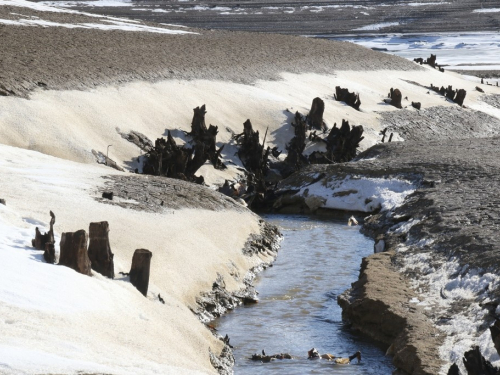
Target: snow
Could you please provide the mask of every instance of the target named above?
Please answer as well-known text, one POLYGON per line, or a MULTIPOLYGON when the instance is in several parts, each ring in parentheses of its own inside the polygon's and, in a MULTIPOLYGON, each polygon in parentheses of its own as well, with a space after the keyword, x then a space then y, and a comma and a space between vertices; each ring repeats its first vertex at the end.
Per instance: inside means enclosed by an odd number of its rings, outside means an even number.
POLYGON ((43 1, 39 3, 45 5, 49 6, 66 8, 77 7, 130 7, 134 5, 132 1, 126 0, 107 0, 85 1, 81 1, 75 0, 77 1, 43 1))
MULTIPOLYGON (((414 192, 416 188, 411 182, 397 179, 369 178, 361 178, 349 175, 340 180, 336 179, 322 180, 301 189, 297 194, 311 200, 312 196, 323 200, 319 207, 333 209, 366 212, 372 212, 378 209, 383 211, 391 209, 402 204, 406 196, 414 192)), ((317 203, 317 199, 313 201, 317 203)))
POLYGON ((473 13, 496 13, 500 12, 500 8, 487 8, 485 9, 477 9, 473 10, 473 13))
POLYGON ((39 19, 36 17, 28 19, 24 18, 17 20, 12 20, 0 19, 0 24, 23 26, 58 27, 73 28, 80 28, 104 30, 115 30, 141 32, 148 32, 166 34, 198 34, 192 32, 180 30, 173 30, 165 28, 143 25, 138 21, 102 16, 65 9, 62 9, 51 5, 60 5, 56 2, 38 3, 24 0, 0 0, 0 5, 7 5, 21 7, 26 7, 37 11, 48 12, 70 13, 83 15, 100 19, 101 22, 107 22, 112 24, 92 23, 60 23, 39 19))
MULTIPOLYGON (((386 49, 388 53, 394 54, 412 60, 417 57, 428 58, 431 53, 437 55, 437 62, 445 67, 460 70, 491 70, 500 69, 500 33, 488 32, 470 32, 457 35, 444 33, 412 34, 393 34, 362 36, 348 36, 334 39, 346 40, 370 48, 386 49)), ((377 30, 375 29, 366 29, 371 26, 365 26, 365 30, 377 30)))
MULTIPOLYGON (((474 345, 479 345, 483 355, 496 366, 500 365, 500 359, 495 349, 488 329, 483 327, 483 322, 489 318, 489 312, 479 305, 488 301, 488 290, 496 290, 500 285, 500 276, 481 270, 470 269, 459 264, 458 259, 453 258, 441 264, 432 264, 430 253, 422 252, 408 253, 409 247, 400 245, 396 251, 406 253, 404 260, 405 264, 402 270, 405 271, 418 269, 422 272, 419 278, 412 281, 413 290, 420 291, 418 299, 427 305, 431 306, 435 316, 443 316, 447 319, 436 327, 446 333, 445 341, 440 350, 440 356, 446 363, 441 370, 440 374, 446 374, 451 363, 457 363, 461 369, 462 373, 467 373, 463 367, 462 360, 462 355, 474 345), (466 302, 466 308, 460 313, 454 313, 450 315, 451 306, 458 301, 466 302)), ((433 242, 427 241, 426 245, 430 246, 433 242)), ((415 245, 420 247, 420 242, 415 245)))
POLYGON ((373 24, 353 29, 355 31, 370 31, 381 30, 381 29, 393 26, 397 26, 401 24, 398 22, 386 22, 384 23, 373 24))

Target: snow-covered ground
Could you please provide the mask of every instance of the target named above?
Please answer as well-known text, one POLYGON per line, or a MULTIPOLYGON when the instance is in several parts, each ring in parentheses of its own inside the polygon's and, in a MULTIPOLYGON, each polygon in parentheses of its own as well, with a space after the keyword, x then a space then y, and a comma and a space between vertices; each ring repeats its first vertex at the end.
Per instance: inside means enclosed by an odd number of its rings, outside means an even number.
POLYGON ((169 34, 193 34, 192 32, 181 30, 174 30, 161 27, 148 26, 139 21, 132 20, 99 15, 67 9, 55 2, 51 5, 24 0, 0 0, 0 6, 4 5, 30 9, 42 12, 63 13, 69 13, 83 15, 94 18, 102 23, 93 22, 91 23, 67 23, 55 22, 43 19, 33 16, 26 16, 16 13, 10 13, 20 17, 16 20, 4 19, 0 19, 0 24, 10 25, 27 26, 56 27, 96 29, 101 30, 115 30, 169 34))
POLYGON ((417 35, 393 34, 362 36, 347 36, 334 39, 350 41, 368 48, 374 48, 412 60, 418 57, 426 58, 433 54, 437 55, 437 63, 451 69, 460 70, 500 70, 500 33, 481 33, 461 33, 457 35, 438 33, 417 35))
POLYGON ((218 353, 221 349, 220 343, 198 320, 190 310, 200 292, 210 290, 219 272, 223 276, 229 289, 238 289, 242 286, 231 275, 237 272, 243 275, 261 260, 244 256, 241 250, 249 235, 258 231, 258 216, 234 211, 210 211, 189 209, 152 213, 127 209, 97 202, 97 187, 104 183, 103 175, 122 173, 100 165, 78 163, 19 148, 0 145, 0 192, 7 205, 0 205, 0 374, 71 374, 79 372, 117 374, 188 374, 215 373, 209 361, 208 348, 218 353), (88 228, 90 222, 107 220, 110 227, 110 243, 114 258, 116 279, 111 280, 95 273, 90 278, 63 266, 46 264, 42 259, 42 252, 34 250, 30 245, 37 225, 44 232, 48 228, 49 209, 55 213, 56 251, 58 249, 60 234, 88 228), (133 252, 140 247, 152 250, 150 285, 146 299, 119 272, 129 272, 133 252), (165 299, 165 305, 158 301, 158 292, 165 299))

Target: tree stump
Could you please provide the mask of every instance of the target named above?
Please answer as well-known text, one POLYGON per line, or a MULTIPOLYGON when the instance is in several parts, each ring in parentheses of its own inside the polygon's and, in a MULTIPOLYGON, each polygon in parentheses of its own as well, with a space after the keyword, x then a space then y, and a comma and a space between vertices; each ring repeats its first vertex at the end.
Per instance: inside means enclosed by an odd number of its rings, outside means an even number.
POLYGON ((500 320, 496 320, 494 324, 490 327, 490 331, 493 343, 497 352, 500 356, 500 320))
POLYGON ((462 106, 466 95, 466 91, 463 89, 459 89, 456 94, 455 100, 453 101, 461 106, 462 106))
POLYGON ((402 94, 399 89, 395 89, 391 88, 390 91, 389 97, 391 98, 391 105, 396 106, 394 107, 401 109, 402 107, 402 103, 401 105, 402 99, 402 94))
POLYGON ((91 268, 97 272, 112 279, 114 278, 114 266, 113 259, 114 255, 111 251, 109 241, 109 226, 107 221, 90 223, 89 230, 89 242, 88 255, 91 262, 91 268))
POLYGON ((413 108, 420 110, 421 108, 421 103, 419 102, 412 102, 411 104, 413 108))
POLYGON ((44 259, 47 263, 54 264, 56 259, 55 258, 55 247, 54 242, 47 242, 45 245, 45 250, 43 255, 44 259))
POLYGON ((87 251, 88 236, 84 229, 79 231, 62 233, 60 248, 60 254, 59 265, 63 265, 71 268, 80 273, 90 276, 91 274, 91 263, 87 251))
POLYGON ((35 249, 40 250, 44 250, 45 252, 45 247, 46 243, 50 242, 55 243, 53 231, 53 226, 55 222, 55 216, 54 214, 51 210, 50 213, 49 211, 51 218, 50 225, 50 230, 44 234, 42 234, 38 228, 39 227, 36 227, 35 232, 35 237, 32 241, 32 245, 35 249))
POLYGON ((150 270, 150 265, 152 254, 149 250, 143 249, 137 249, 134 253, 132 260, 132 265, 129 273, 130 281, 145 297, 148 290, 150 270))
POLYGON ((5 205, 6 205, 6 200, 4 199, 0 199, 0 204, 5 205))
POLYGON ((318 97, 313 99, 310 111, 308 115, 308 122, 310 127, 321 131, 326 130, 326 126, 323 121, 323 117, 325 106, 324 101, 318 97))
POLYGON ((463 362, 468 374, 469 375, 498 375, 498 369, 494 368, 489 361, 486 360, 482 355, 478 346, 475 346, 470 350, 464 353, 463 362))

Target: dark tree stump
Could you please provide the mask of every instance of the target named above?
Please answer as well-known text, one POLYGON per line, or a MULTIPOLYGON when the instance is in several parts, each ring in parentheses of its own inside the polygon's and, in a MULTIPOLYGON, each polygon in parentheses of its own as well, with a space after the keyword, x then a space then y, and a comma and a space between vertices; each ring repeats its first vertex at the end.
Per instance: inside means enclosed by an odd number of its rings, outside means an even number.
POLYGON ((420 110, 421 108, 421 103, 419 102, 412 102, 411 104, 413 108, 420 110))
POLYGON ((111 251, 109 241, 109 227, 108 222, 104 221, 102 222, 90 223, 89 230, 89 242, 88 255, 91 262, 91 268, 97 272, 112 279, 114 278, 114 266, 113 259, 114 255, 111 251))
POLYGON ((289 152, 285 160, 288 164, 292 165, 295 170, 299 170, 302 166, 308 164, 308 160, 303 154, 306 144, 306 134, 307 126, 304 120, 302 115, 297 111, 292 126, 294 126, 294 136, 291 140, 286 146, 286 150, 289 152))
POLYGON ((79 231, 62 233, 60 248, 60 254, 59 265, 63 265, 73 269, 78 272, 90 276, 91 274, 91 263, 87 251, 88 236, 84 229, 79 231))
POLYGON ((44 234, 43 234, 39 231, 38 227, 36 227, 35 232, 35 237, 32 241, 32 245, 35 249, 40 250, 44 250, 45 252, 45 247, 46 243, 50 242, 55 243, 53 231, 53 226, 55 222, 55 216, 54 214, 51 210, 50 213, 49 211, 51 218, 50 225, 50 230, 44 234))
POLYGON ((361 104, 360 97, 359 99, 359 94, 352 93, 351 94, 347 88, 341 88, 340 86, 336 86, 336 92, 334 95, 335 100, 338 101, 342 101, 346 103, 348 105, 358 110, 361 104))
POLYGON ((424 62, 423 58, 415 58, 414 61, 415 62, 419 63, 421 66, 424 62))
POLYGON ((467 92, 463 89, 459 89, 456 94, 455 100, 453 101, 461 106, 462 106, 465 99, 466 93, 467 92))
POLYGON ((458 367, 456 363, 455 363, 451 365, 448 371, 447 375, 461 375, 458 367))
POLYGON ((427 64, 433 67, 434 69, 436 66, 436 62, 437 56, 432 54, 431 55, 425 62, 427 64))
POLYGON ((500 320, 496 320, 494 324, 490 327, 490 331, 493 343, 498 354, 500 355, 500 320))
POLYGON ((4 199, 0 199, 0 204, 5 205, 6 205, 6 200, 4 199))
POLYGON ((326 126, 323 121, 323 117, 325 106, 324 101, 318 97, 313 99, 310 111, 307 118, 308 123, 310 127, 322 131, 326 130, 326 126))
POLYGON ((113 197, 114 193, 112 192, 103 192, 102 194, 102 198, 109 199, 109 200, 113 200, 113 197))
POLYGON ((390 90, 389 97, 391 98, 391 102, 390 104, 400 109, 402 108, 402 94, 399 89, 395 89, 391 88, 390 90))
POLYGON ((150 265, 152 254, 149 250, 143 249, 137 249, 134 253, 132 260, 132 265, 129 273, 130 281, 145 297, 147 294, 149 282, 150 269, 150 265))
POLYGON ((53 242, 47 242, 45 245, 45 250, 43 255, 44 259, 47 263, 54 264, 56 259, 55 258, 55 246, 53 242))
POLYGON ((464 353, 463 362, 468 374, 469 375, 499 375, 499 370, 493 367, 490 362, 485 359, 482 355, 478 346, 475 346, 474 348, 464 353))

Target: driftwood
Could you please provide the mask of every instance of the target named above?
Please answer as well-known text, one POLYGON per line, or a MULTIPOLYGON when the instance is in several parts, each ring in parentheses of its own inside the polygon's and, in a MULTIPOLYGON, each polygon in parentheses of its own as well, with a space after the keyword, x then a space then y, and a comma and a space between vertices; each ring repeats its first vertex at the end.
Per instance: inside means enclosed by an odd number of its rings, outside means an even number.
POLYGON ((143 168, 143 173, 180 179, 199 183, 200 179, 195 176, 196 171, 209 160, 216 169, 225 169, 226 167, 222 162, 221 155, 224 145, 217 150, 216 143, 216 136, 218 132, 218 127, 211 125, 207 129, 204 117, 206 113, 205 105, 195 108, 190 132, 185 134, 192 138, 192 147, 182 146, 178 146, 168 130, 167 139, 159 138, 155 141, 155 144, 147 154, 145 160, 143 168))
POLYGON ((109 241, 109 225, 107 221, 90 223, 89 230, 89 242, 88 255, 91 262, 91 268, 97 272, 112 279, 114 278, 114 266, 113 259, 114 255, 111 251, 109 241))
POLYGON ((318 97, 313 99, 310 111, 306 119, 310 129, 315 129, 317 130, 326 131, 326 125, 323 120, 323 116, 325 107, 324 101, 318 97))
POLYGON ((45 252, 46 246, 45 248, 46 243, 50 242, 55 243, 54 237, 53 226, 55 223, 55 217, 54 212, 50 211, 51 220, 50 221, 50 230, 44 234, 43 234, 39 231, 38 227, 36 227, 35 232, 35 237, 32 241, 32 245, 35 249, 40 250, 44 250, 45 252))
POLYGON ((402 94, 399 89, 395 89, 391 88, 389 93, 388 96, 391 99, 390 104, 400 109, 402 108, 402 94))
POLYGON ((347 88, 341 88, 340 86, 336 86, 336 92, 334 96, 335 100, 338 101, 342 101, 346 103, 348 105, 358 110, 361 104, 360 97, 359 99, 359 94, 352 93, 351 94, 347 88))
POLYGON ((359 144, 364 138, 363 136, 363 127, 360 125, 351 127, 347 120, 342 120, 342 124, 340 128, 337 128, 336 123, 330 131, 325 140, 327 152, 314 152, 309 157, 309 162, 312 164, 327 164, 345 162, 352 160, 356 155, 359 144))
POLYGON ((145 297, 148 290, 150 270, 150 264, 152 256, 151 251, 144 249, 136 249, 133 255, 131 268, 129 273, 130 281, 145 297))
POLYGON ((420 110, 421 108, 421 103, 419 102, 412 102, 411 104, 413 108, 420 110))
POLYGON ((59 265, 63 265, 71 268, 80 273, 91 276, 91 263, 87 251, 88 236, 84 229, 79 231, 62 233, 60 245, 60 254, 59 265))
POLYGON ((461 106, 462 106, 466 96, 466 90, 462 89, 456 89, 454 90, 450 84, 446 89, 442 85, 441 88, 440 88, 431 84, 430 89, 437 93, 444 96, 454 102, 461 106))
POLYGON ((297 111, 292 125, 294 128, 294 136, 291 140, 286 146, 286 149, 288 153, 285 162, 291 165, 295 170, 299 170, 303 165, 309 164, 308 160, 303 154, 306 144, 306 133, 307 127, 306 122, 302 115, 297 111))
POLYGON ((483 357, 478 346, 475 346, 470 350, 464 353, 463 362, 466 369, 468 375, 500 375, 500 370, 492 366, 492 364, 483 357))

